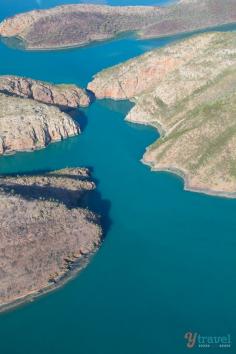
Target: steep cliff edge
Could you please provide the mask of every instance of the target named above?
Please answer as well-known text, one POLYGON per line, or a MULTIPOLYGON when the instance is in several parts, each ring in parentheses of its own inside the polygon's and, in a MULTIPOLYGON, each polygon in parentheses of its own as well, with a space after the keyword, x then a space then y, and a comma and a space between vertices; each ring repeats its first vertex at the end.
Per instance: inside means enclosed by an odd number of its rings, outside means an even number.
POLYGON ((0 76, 0 93, 4 93, 8 95, 13 95, 25 98, 31 98, 37 101, 48 104, 57 106, 65 110, 69 109, 73 109, 81 107, 87 107, 90 103, 90 98, 86 91, 75 85, 67 85, 63 84, 59 85, 51 84, 46 82, 35 80, 28 78, 19 77, 15 76, 0 76))
POLYGON ((30 176, 14 176, 0 177, 0 219, 1 223, 0 236, 0 310, 17 301, 24 301, 28 295, 36 295, 61 284, 62 280, 76 267, 77 271, 86 261, 86 257, 97 249, 101 241, 102 232, 99 223, 99 218, 89 210, 79 207, 84 195, 95 188, 95 184, 91 181, 89 171, 85 169, 76 168, 57 171, 42 175, 30 176))
POLYGON ((59 108, 40 103, 33 100, 9 96, 0 93, 0 155, 12 153, 19 151, 28 151, 46 147, 49 143, 62 140, 68 137, 76 135, 80 133, 80 127, 70 116, 65 113, 61 112, 59 108))
POLYGON ((162 49, 155 50, 116 66, 98 73, 88 87, 99 98, 130 99, 136 104, 125 119, 138 123, 149 124, 157 128, 161 134, 161 138, 147 149, 142 161, 151 165, 154 170, 163 170, 175 172, 185 178, 185 185, 187 189, 213 194, 236 197, 236 128, 235 124, 236 104, 236 33, 211 33, 195 36, 162 49))
POLYGON ((189 1, 182 1, 166 7, 148 6, 113 6, 81 4, 60 6, 45 10, 33 11, 15 16, 5 20, 0 25, 0 36, 5 37, 16 37, 22 40, 22 42, 26 49, 54 49, 73 46, 84 45, 94 41, 99 41, 108 39, 116 36, 120 33, 130 31, 137 31, 140 37, 145 38, 164 36, 179 33, 193 31, 236 22, 236 11, 235 0, 193 0, 189 1))
POLYGON ((50 142, 57 141, 76 135, 80 133, 80 127, 72 118, 61 110, 65 111, 82 107, 87 107, 90 103, 90 96, 86 91, 75 85, 64 84, 56 85, 41 81, 15 76, 0 76, 0 155, 11 153, 18 151, 28 151, 46 147, 50 142))

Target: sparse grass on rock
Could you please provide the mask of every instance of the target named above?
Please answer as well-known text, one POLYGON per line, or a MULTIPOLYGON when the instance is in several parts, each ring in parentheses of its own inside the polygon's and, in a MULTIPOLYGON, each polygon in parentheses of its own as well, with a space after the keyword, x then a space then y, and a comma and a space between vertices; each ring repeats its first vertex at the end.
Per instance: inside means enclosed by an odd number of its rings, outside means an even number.
POLYGON ((114 37, 121 33, 133 31, 137 32, 140 37, 145 38, 157 37, 198 30, 236 22, 236 11, 235 0, 192 0, 190 1, 180 1, 167 7, 147 6, 110 6, 81 4, 60 6, 47 10, 33 11, 15 16, 5 20, 0 25, 0 35, 4 37, 14 37, 22 40, 23 45, 27 49, 58 49, 68 47, 88 44, 94 41, 99 41, 109 39, 114 37))
POLYGON ((0 176, 0 218, 1 222, 0 237, 0 310, 1 310, 19 300, 23 301, 29 295, 34 295, 60 285, 65 276, 69 275, 75 264, 78 269, 83 263, 85 257, 95 251, 100 244, 102 232, 99 223, 99 218, 92 212, 79 206, 85 194, 94 189, 95 185, 90 179, 90 175, 87 169, 74 168, 51 172, 47 174, 18 176, 0 176))
POLYGON ((153 51, 97 74, 88 86, 98 98, 130 99, 136 103, 126 119, 133 122, 152 125, 160 131, 161 137, 152 145, 148 148, 143 158, 144 162, 152 166, 153 170, 164 170, 174 172, 184 177, 186 188, 213 194, 236 197, 236 53, 236 32, 220 33, 215 32, 199 35, 164 48, 153 51))

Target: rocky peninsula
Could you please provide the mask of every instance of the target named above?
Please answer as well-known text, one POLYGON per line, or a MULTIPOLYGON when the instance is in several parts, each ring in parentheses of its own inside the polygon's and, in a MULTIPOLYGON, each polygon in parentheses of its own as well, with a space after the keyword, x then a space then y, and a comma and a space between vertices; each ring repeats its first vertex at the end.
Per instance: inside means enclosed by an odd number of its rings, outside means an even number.
POLYGON ((236 22, 236 9, 234 0, 183 0, 166 7, 148 6, 113 6, 81 4, 73 5, 65 5, 45 10, 37 10, 26 13, 20 14, 5 20, 0 25, 0 36, 8 38, 15 37, 20 39, 25 49, 56 49, 84 45, 96 41, 106 40, 114 37, 121 33, 135 31, 142 38, 147 38, 164 36, 193 31, 236 22))
POLYGON ((77 109, 75 108, 88 106, 90 102, 90 98, 86 91, 74 85, 55 85, 35 80, 12 76, 0 76, 0 155, 13 153, 19 151, 29 151, 46 147, 49 143, 62 140, 80 133, 80 129, 79 124, 72 119, 70 115, 66 114, 61 110, 77 109))
POLYGON ((88 169, 75 168, 61 170, 39 175, 13 176, 0 176, 0 218, 1 222, 0 237, 0 310, 19 303, 25 301, 29 295, 34 296, 59 286, 63 280, 67 279, 72 270, 82 267, 89 255, 97 249, 101 241, 102 233, 98 216, 80 206, 85 195, 94 189, 95 185, 91 180, 88 169))
POLYGON ((40 103, 33 100, 9 96, 0 93, 0 155, 11 154, 20 151, 30 151, 46 147, 49 143, 62 140, 68 137, 76 135, 80 133, 80 127, 70 116, 63 112, 61 112, 59 108, 40 103))
POLYGON ((236 197, 236 125, 235 121, 236 101, 236 33, 232 32, 222 33, 213 32, 194 36, 188 39, 163 48, 155 50, 121 64, 98 73, 87 87, 95 93, 97 98, 128 99, 134 102, 134 106, 125 119, 132 122, 151 125, 159 130, 161 137, 147 149, 142 161, 151 166, 153 170, 171 171, 184 177, 186 189, 230 197, 236 197))
POLYGON ((75 85, 69 84, 52 84, 45 82, 37 80, 15 76, 11 76, 0 76, 0 92, 8 95, 32 99, 36 101, 51 105, 54 105, 64 110, 76 109, 81 107, 85 107, 89 106, 90 102, 90 97, 88 93, 83 89, 75 85))

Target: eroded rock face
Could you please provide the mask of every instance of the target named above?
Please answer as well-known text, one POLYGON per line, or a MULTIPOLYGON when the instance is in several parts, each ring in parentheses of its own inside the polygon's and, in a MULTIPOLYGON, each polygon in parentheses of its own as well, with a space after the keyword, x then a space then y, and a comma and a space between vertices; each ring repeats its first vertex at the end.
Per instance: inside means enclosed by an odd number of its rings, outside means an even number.
POLYGON ((28 151, 46 147, 49 143, 62 140, 68 137, 76 135, 80 133, 79 125, 73 121, 71 117, 65 113, 61 112, 59 108, 43 104, 30 99, 26 99, 15 97, 7 96, 4 94, 0 94, 0 155, 12 153, 19 151, 28 151))
POLYGON ((55 85, 40 81, 31 79, 14 76, 0 76, 0 92, 4 93, 8 95, 13 95, 26 98, 31 98, 37 101, 48 104, 57 106, 63 109, 73 109, 81 107, 85 107, 90 104, 90 100, 89 96, 86 91, 80 88, 75 85, 55 85))
POLYGON ((75 262, 83 261, 84 256, 96 250, 100 243, 102 234, 98 217, 88 210, 78 207, 84 195, 96 187, 90 179, 89 170, 76 168, 57 171, 45 175, 0 177, 0 219, 1 223, 0 236, 0 311, 4 305, 11 303, 32 293, 37 293, 60 281, 62 277, 68 273, 75 262))
POLYGON ((156 37, 197 30, 224 24, 236 22, 236 11, 235 0, 190 0, 188 1, 181 1, 162 8, 155 6, 115 6, 93 5, 83 4, 59 6, 51 9, 36 11, 32 11, 24 14, 20 14, 5 20, 0 25, 0 35, 4 37, 16 37, 21 38, 26 49, 39 49, 60 48, 87 44, 93 41, 105 40, 113 37, 120 33, 128 31, 137 31, 140 37, 145 38, 156 37))
POLYGON ((236 197, 236 161, 235 157, 236 143, 235 115, 236 109, 236 36, 235 32, 221 33, 216 32, 199 35, 167 47, 150 52, 97 74, 88 86, 98 98, 130 99, 136 104, 129 113, 126 119, 133 122, 152 125, 158 129, 162 136, 159 140, 149 147, 143 158, 144 162, 152 166, 153 170, 165 170, 174 172, 184 177, 186 188, 207 193, 236 197))
MULTIPOLYGON (((101 99, 105 98, 122 99, 131 99, 144 93, 155 89, 159 84, 163 84, 169 75, 180 70, 182 74, 186 76, 187 85, 185 90, 189 90, 190 84, 196 86, 202 85, 202 78, 206 83, 213 68, 202 66, 199 71, 192 69, 189 74, 189 68, 185 66, 197 57, 203 57, 207 51, 208 46, 212 45, 216 34, 208 34, 210 35, 195 36, 188 40, 180 42, 176 44, 148 52, 141 56, 130 60, 122 64, 106 69, 94 76, 94 80, 88 84, 88 89, 94 92, 97 98, 101 99)), ((176 91, 176 84, 183 86, 183 81, 178 83, 174 82, 173 89, 170 84, 167 90, 162 90, 161 100, 167 101, 168 95, 168 101, 176 99, 176 94, 181 95, 185 92, 182 90, 176 91)), ((212 73, 212 77, 217 75, 221 69, 227 67, 227 62, 223 60, 223 52, 219 68, 216 67, 212 73)), ((212 60, 217 64, 217 52, 212 60)))

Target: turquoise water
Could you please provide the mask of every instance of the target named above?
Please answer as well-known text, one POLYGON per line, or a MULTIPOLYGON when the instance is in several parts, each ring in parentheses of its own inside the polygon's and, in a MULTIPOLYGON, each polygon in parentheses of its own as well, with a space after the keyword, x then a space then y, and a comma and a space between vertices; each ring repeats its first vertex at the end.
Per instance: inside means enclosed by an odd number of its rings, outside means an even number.
MULTIPOLYGON (((91 166, 98 186, 98 194, 92 195, 89 202, 92 208, 103 213, 106 236, 103 245, 90 264, 78 277, 59 290, 15 310, 0 316, 0 354, 65 354, 69 353, 84 354, 183 354, 188 352, 184 339, 184 333, 189 330, 211 336, 231 334, 233 343, 231 349, 211 349, 212 353, 235 353, 236 319, 236 201, 211 197, 183 191, 183 181, 176 176, 164 173, 153 173, 139 161, 146 147, 156 139, 157 133, 151 128, 125 123, 123 119, 130 107, 129 102, 98 101, 75 118, 81 122, 84 130, 82 135, 50 146, 46 149, 32 153, 21 153, 0 159, 0 173, 48 170, 70 166, 91 166)), ((57 52, 22 52, 0 45, 0 74, 12 73, 55 82, 73 82, 85 85, 98 70, 141 53, 149 49, 169 43, 173 38, 148 41, 137 41, 131 37, 79 49, 57 52)), ((0 5, 1 17, 19 11, 36 7, 36 1, 4 1, 0 5)), ((44 6, 61 2, 52 0, 40 2, 44 6)), ((193 349, 193 352, 211 351, 206 349, 193 349)), ((129 3, 138 4, 137 0, 129 3)))

